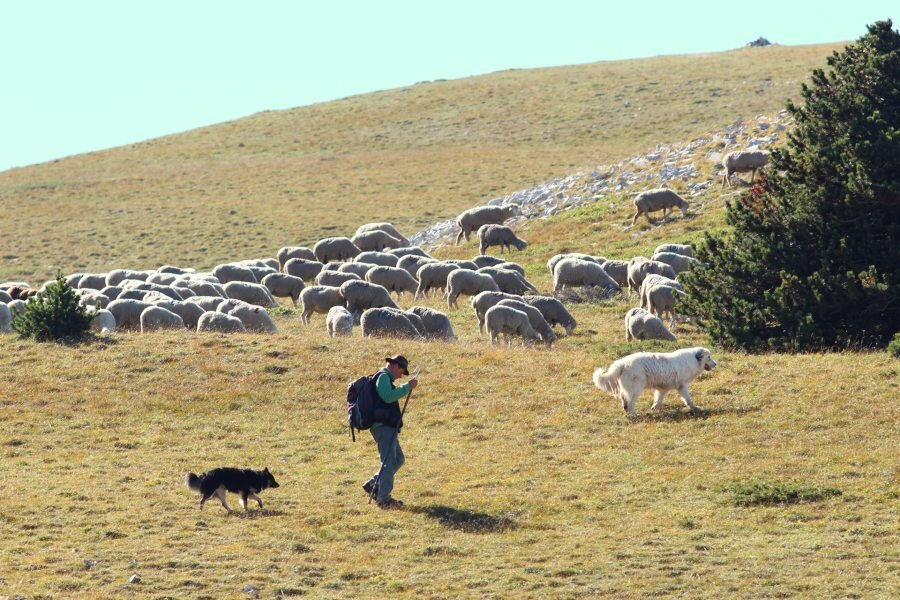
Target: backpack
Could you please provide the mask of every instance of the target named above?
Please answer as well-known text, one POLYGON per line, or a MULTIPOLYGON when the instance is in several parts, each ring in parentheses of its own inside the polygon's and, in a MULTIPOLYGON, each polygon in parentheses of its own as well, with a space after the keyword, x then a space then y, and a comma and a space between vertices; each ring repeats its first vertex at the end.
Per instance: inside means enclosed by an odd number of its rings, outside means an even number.
POLYGON ((352 382, 347 389, 348 422, 352 438, 355 443, 355 430, 369 430, 375 422, 382 422, 399 428, 400 418, 400 412, 397 404, 387 405, 380 397, 377 392, 375 383, 381 371, 362 377, 352 382))

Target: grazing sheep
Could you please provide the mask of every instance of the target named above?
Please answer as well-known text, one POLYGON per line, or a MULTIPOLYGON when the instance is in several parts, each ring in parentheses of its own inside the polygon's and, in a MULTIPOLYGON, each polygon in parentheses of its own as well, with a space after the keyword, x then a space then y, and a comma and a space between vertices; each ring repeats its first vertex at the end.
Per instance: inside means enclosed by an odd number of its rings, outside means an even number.
POLYGON ((13 298, 4 290, 0 290, 0 303, 7 303, 13 300, 13 298))
POLYGON ((439 262, 432 258, 428 258, 417 255, 405 255, 407 256, 400 257, 396 266, 405 270, 410 273, 411 276, 416 277, 418 270, 425 264, 439 262))
POLYGON ((287 261, 282 269, 284 273, 301 278, 306 282, 313 281, 318 274, 323 270, 323 264, 317 261, 311 261, 300 258, 292 258, 287 261))
POLYGON ((9 307, 6 303, 0 303, 0 333, 9 333, 13 332, 12 325, 11 326, 13 317, 9 307))
POLYGON ((563 327, 567 335, 572 335, 577 323, 575 319, 558 299, 547 296, 526 296, 520 299, 530 305, 538 308, 547 322, 552 326, 559 325, 563 327))
POLYGON ((365 275, 368 271, 370 269, 378 265, 373 265, 372 263, 356 262, 348 262, 346 263, 342 263, 337 270, 342 273, 351 273, 357 275, 360 279, 365 279, 365 275))
POLYGON ((537 288, 516 271, 493 267, 485 267, 478 270, 477 273, 487 274, 491 276, 497 284, 501 292, 522 296, 528 292, 534 293, 538 293, 537 288))
POLYGON ((640 302, 639 306, 649 310, 649 301, 647 297, 647 293, 649 289, 657 285, 663 285, 675 288, 683 292, 683 286, 676 280, 665 276, 654 274, 649 274, 644 279, 641 284, 639 293, 640 297, 640 302))
POLYGON ((407 317, 416 329, 420 335, 424 336, 426 332, 423 320, 418 314, 411 312, 405 311, 399 308, 395 309, 388 307, 382 307, 382 310, 388 310, 407 317))
POLYGON ((206 312, 199 318, 197 326, 197 332, 238 333, 242 333, 246 331, 245 326, 239 318, 218 312, 206 312))
POLYGON ((414 295, 415 299, 426 295, 431 289, 440 289, 442 293, 446 293, 447 283, 447 279, 450 273, 460 268, 457 264, 442 262, 424 263, 415 275, 418 280, 418 285, 414 295))
POLYGON ((649 213, 661 210, 663 211, 663 220, 665 220, 667 211, 676 207, 680 209, 683 217, 686 217, 687 211, 689 205, 683 198, 673 191, 665 188, 659 188, 645 191, 640 193, 635 197, 634 204, 636 209, 636 213, 633 218, 633 226, 638 218, 641 214, 645 214, 650 221, 649 213))
MULTIPOLYGON (((180 275, 169 273, 154 273, 145 279, 146 282, 161 285, 167 285, 165 286, 173 285, 178 279, 180 275)), ((109 276, 107 276, 107 282, 111 281, 110 280, 109 276)))
POLYGON ((498 337, 502 333, 508 345, 511 345, 512 336, 519 335, 527 343, 539 341, 539 336, 532 326, 529 317, 526 313, 516 309, 498 304, 488 310, 485 315, 485 322, 486 328, 490 335, 492 345, 498 343, 498 337))
POLYGON ((195 280, 179 280, 174 282, 173 286, 180 289, 187 289, 199 296, 219 296, 223 298, 227 295, 221 284, 195 280))
POLYGON ((278 306, 272 295, 266 287, 259 284, 239 281, 233 281, 225 284, 223 287, 228 297, 242 300, 248 303, 268 308, 278 306))
POLYGON ((140 329, 141 333, 147 333, 153 331, 184 328, 183 320, 176 314, 159 306, 149 306, 141 312, 140 319, 140 329))
POLYGON ((650 312, 662 318, 667 315, 671 318, 669 324, 670 328, 674 326, 676 317, 675 308, 679 296, 685 295, 684 292, 674 287, 665 285, 655 285, 647 290, 647 299, 650 312))
POLYGON ((485 206, 472 208, 465 211, 457 217, 456 222, 460 230, 456 238, 456 245, 458 245, 464 237, 467 242, 471 233, 478 231, 481 226, 488 224, 502 224, 508 219, 519 214, 519 207, 515 205, 507 205, 505 206, 485 206))
POLYGON ((649 260, 644 257, 636 257, 629 260, 628 273, 628 284, 629 290, 638 291, 642 283, 646 276, 652 274, 662 275, 671 279, 676 279, 676 274, 672 267, 664 263, 649 260))
POLYGON ((107 285, 106 280, 107 275, 103 272, 98 274, 84 274, 78 281, 77 288, 86 288, 100 290, 107 285))
POLYGON ((333 261, 343 261, 352 259, 362 251, 348 238, 344 237, 328 237, 320 240, 313 246, 313 251, 317 259, 323 264, 333 261))
POLYGON ((724 156, 722 163, 725 170, 723 175, 722 184, 723 188, 731 183, 731 175, 738 173, 751 172, 751 183, 755 176, 756 170, 765 167, 769 161, 769 153, 764 151, 734 151, 724 156))
POLYGON ((266 309, 259 306, 252 306, 244 304, 230 307, 225 310, 216 311, 240 319, 247 331, 266 333, 276 333, 277 329, 266 309))
POLYGON ((424 341, 425 339, 407 315, 398 310, 392 310, 388 308, 369 308, 364 311, 360 318, 361 333, 363 337, 390 337, 414 339, 424 341))
POLYGON ((506 270, 518 272, 523 278, 525 275, 525 269, 519 264, 514 262, 510 262, 506 261, 495 265, 486 265, 495 268, 506 270))
POLYGON ((282 273, 271 273, 263 278, 261 284, 269 290, 273 297, 290 297, 295 308, 299 299, 300 293, 305 286, 301 278, 282 273))
POLYGON ((453 264, 457 266, 462 269, 474 271, 477 271, 479 267, 472 261, 461 259, 445 259, 440 262, 447 264, 453 264))
POLYGON ((382 286, 390 292, 396 293, 398 300, 403 292, 407 292, 411 294, 417 294, 417 281, 406 271, 400 268, 384 266, 375 266, 368 271, 365 276, 366 281, 382 286))
POLYGON ((182 300, 186 297, 190 297, 194 293, 187 291, 187 288, 177 289, 172 287, 135 280, 124 280, 121 283, 124 290, 135 290, 147 292, 154 292, 158 294, 174 300, 182 300))
POLYGON ((605 259, 595 257, 591 255, 580 253, 566 253, 555 255, 549 259, 546 264, 551 277, 554 272, 556 264, 560 261, 567 258, 576 258, 590 262, 593 262, 599 265, 603 263, 605 259))
POLYGON ((205 309, 196 303, 186 301, 182 302, 171 300, 162 300, 153 302, 153 305, 163 308, 181 317, 185 327, 192 330, 196 328, 199 317, 205 312, 205 309))
POLYGON ((427 307, 417 306, 413 306, 406 313, 416 315, 421 319, 423 328, 421 330, 424 335, 429 338, 437 338, 451 340, 456 339, 449 317, 444 313, 427 307))
POLYGON ((159 267, 156 271, 158 273, 165 273, 179 275, 186 275, 195 273, 195 269, 189 268, 183 268, 171 265, 164 265, 159 267))
MULTIPOLYGON (((105 309, 89 309, 89 314, 94 314, 90 323, 90 330, 103 334, 107 334, 115 332, 116 328, 116 322, 112 313, 105 309)), ((2 331, 2 327, 0 327, 0 331, 2 331)))
POLYGON ((226 301, 225 297, 215 296, 196 296, 186 300, 186 302, 197 304, 200 307, 206 312, 215 312, 220 304, 226 301))
POLYGON ((361 251, 381 251, 385 249, 399 248, 409 245, 397 238, 382 230, 374 230, 365 232, 358 233, 350 239, 361 251))
POLYGON ((474 258, 470 261, 476 265, 476 270, 480 268, 492 266, 498 266, 507 262, 502 258, 489 255, 482 255, 474 256, 474 258))
POLYGON ((323 285, 333 287, 338 287, 347 281, 362 280, 359 276, 353 273, 344 272, 333 270, 324 270, 316 276, 315 281, 317 285, 323 285))
POLYGON ((511 246, 521 251, 527 246, 527 242, 517 237, 511 228, 503 225, 493 224, 487 224, 480 227, 477 232, 479 243, 480 253, 485 254, 487 249, 492 246, 499 246, 502 255, 504 249, 509 250, 511 246))
POLYGON ((477 317, 479 326, 479 334, 483 333, 484 320, 484 316, 488 309, 494 306, 502 300, 507 299, 518 301, 522 301, 522 297, 517 295, 509 294, 497 291, 486 291, 476 294, 471 298, 470 303, 477 317))
POLYGON ((344 336, 352 336, 353 318, 350 312, 342 306, 335 306, 328 310, 326 317, 326 327, 328 332, 331 337, 344 336))
POLYGON ((287 247, 283 247, 277 251, 276 257, 282 270, 283 270, 286 263, 293 258, 298 258, 310 261, 317 261, 316 255, 310 248, 299 246, 291 246, 287 247))
POLYGON ((256 266, 248 265, 247 268, 251 270, 256 278, 257 282, 261 282, 264 277, 270 274, 279 272, 279 270, 271 267, 265 266, 256 266))
POLYGON ((692 246, 688 245, 670 243, 668 244, 663 244, 659 246, 654 250, 654 254, 657 254, 665 252, 669 252, 679 254, 683 256, 693 257, 693 251, 692 246))
POLYGON ((340 292, 344 299, 346 307, 356 318, 363 311, 370 308, 379 308, 386 307, 398 309, 399 308, 390 297, 390 293, 382 286, 364 281, 348 281, 340 286, 340 292))
POLYGON ((621 290, 628 286, 628 262, 623 260, 606 260, 601 265, 604 271, 618 284, 621 290))
POLYGON ((152 305, 151 303, 139 300, 131 299, 122 299, 120 298, 109 303, 106 309, 112 313, 115 319, 118 329, 129 329, 140 330, 141 326, 141 322, 140 318, 143 311, 152 305))
POLYGON ((108 286, 118 286, 120 282, 126 279, 139 280, 147 280, 149 276, 145 271, 137 271, 125 269, 115 269, 106 274, 105 285, 108 286))
POLYGON ((552 328, 538 309, 528 304, 517 300, 503 299, 494 306, 507 306, 525 313, 528 317, 532 327, 541 337, 546 345, 550 347, 555 339, 555 335, 552 330, 552 328))
POLYGON ((74 290, 79 297, 79 303, 83 306, 99 306, 101 308, 106 308, 110 301, 110 298, 104 295, 99 291, 87 288, 74 290))
POLYGON ((599 264, 576 258, 566 258, 556 263, 553 274, 554 280, 554 293, 559 293, 565 286, 598 286, 608 291, 616 292, 620 289, 618 285, 604 270, 599 264))
POLYGON ((377 251, 367 251, 361 253, 354 258, 354 262, 363 263, 372 265, 389 266, 394 267, 398 265, 399 257, 389 253, 377 251))
POLYGON ((314 313, 326 314, 332 307, 344 305, 344 299, 341 293, 341 288, 316 285, 305 287, 300 294, 300 299, 302 307, 301 319, 304 324, 309 324, 310 316, 314 313))
POLYGON ((392 224, 388 222, 378 222, 361 225, 357 230, 355 234, 356 235, 371 231, 381 231, 385 232, 393 237, 398 239, 402 242, 402 246, 408 247, 410 243, 408 238, 400 233, 400 231, 392 224))
POLYGON ((245 266, 233 264, 220 264, 212 269, 212 273, 222 284, 226 284, 235 281, 257 284, 258 281, 252 270, 245 266))
POLYGON ((388 253, 400 258, 411 255, 416 255, 425 258, 433 258, 421 248, 416 246, 407 246, 405 247, 392 249, 388 250, 388 253))
POLYGON ((626 313, 625 322, 626 341, 658 339, 662 340, 675 341, 675 337, 665 326, 662 320, 641 308, 632 308, 626 313))
POLYGON ((500 292, 499 287, 493 278, 488 274, 462 269, 456 269, 449 274, 447 281, 447 300, 449 308, 458 307, 457 301, 458 297, 462 294, 473 296, 485 291, 489 291, 500 292))
MULTIPOLYGON (((71 287, 76 288, 78 287, 78 283, 82 276, 84 276, 84 273, 72 273, 74 274, 67 275, 64 279, 67 284, 71 287)), ((4 289, 10 286, 5 282, 4 284, 0 284, 0 289, 4 289)), ((23 284, 27 287, 28 287, 28 284, 23 284)))
POLYGON ((15 299, 10 301, 7 305, 9 309, 13 319, 14 319, 25 311, 26 301, 15 299))
POLYGON ((672 267, 676 274, 681 272, 688 271, 700 264, 700 261, 691 257, 685 256, 679 254, 667 252, 654 254, 651 260, 667 264, 672 267))
POLYGON ((110 299, 110 301, 117 299, 121 293, 125 291, 123 287, 117 286, 106 286, 99 292, 103 295, 110 299))

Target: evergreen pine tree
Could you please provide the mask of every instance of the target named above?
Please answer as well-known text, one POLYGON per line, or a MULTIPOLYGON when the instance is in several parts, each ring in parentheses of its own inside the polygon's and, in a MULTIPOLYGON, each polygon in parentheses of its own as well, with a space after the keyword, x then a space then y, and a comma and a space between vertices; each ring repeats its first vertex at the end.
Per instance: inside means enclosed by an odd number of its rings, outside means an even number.
POLYGON ((61 274, 58 274, 55 282, 51 283, 38 295, 29 299, 25 305, 24 310, 13 319, 12 328, 23 337, 32 337, 38 341, 78 340, 84 337, 89 330, 92 317, 80 303, 78 297, 73 288, 66 283, 61 274))
POLYGON ((869 25, 867 35, 828 59, 829 71, 814 70, 810 84, 802 87, 803 104, 786 106, 795 121, 785 149, 773 151, 768 176, 735 202, 727 203, 726 220, 731 229, 725 234, 707 235, 697 254, 705 266, 685 275, 686 308, 719 344, 751 350, 814 350, 852 346, 883 346, 900 327, 900 36, 888 20, 869 25))

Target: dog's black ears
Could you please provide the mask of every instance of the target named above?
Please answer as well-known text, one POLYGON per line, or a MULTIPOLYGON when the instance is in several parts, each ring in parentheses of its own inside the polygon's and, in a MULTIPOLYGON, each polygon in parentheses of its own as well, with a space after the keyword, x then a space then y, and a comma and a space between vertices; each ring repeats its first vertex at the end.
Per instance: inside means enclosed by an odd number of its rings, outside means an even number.
POLYGON ((269 473, 269 471, 267 467, 265 467, 264 470, 265 473, 269 473))
POLYGON ((698 362, 702 362, 703 357, 704 353, 704 350, 700 349, 695 355, 696 358, 698 362))

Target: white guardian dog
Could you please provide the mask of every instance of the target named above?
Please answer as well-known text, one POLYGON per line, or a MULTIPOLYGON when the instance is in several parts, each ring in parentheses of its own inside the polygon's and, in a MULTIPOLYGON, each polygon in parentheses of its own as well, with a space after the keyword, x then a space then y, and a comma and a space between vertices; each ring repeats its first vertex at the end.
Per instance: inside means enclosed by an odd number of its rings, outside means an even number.
POLYGON ((651 409, 656 409, 660 407, 667 392, 677 390, 683 401, 692 411, 696 409, 688 390, 688 385, 704 371, 711 371, 716 365, 708 349, 700 347, 694 347, 675 351, 670 353, 652 353, 642 352, 631 354, 612 363, 606 372, 601 368, 596 369, 593 375, 593 381, 597 387, 620 399, 623 407, 631 417, 636 416, 635 405, 637 399, 645 388, 654 389, 654 402, 651 409))

